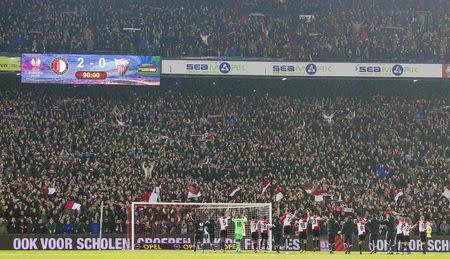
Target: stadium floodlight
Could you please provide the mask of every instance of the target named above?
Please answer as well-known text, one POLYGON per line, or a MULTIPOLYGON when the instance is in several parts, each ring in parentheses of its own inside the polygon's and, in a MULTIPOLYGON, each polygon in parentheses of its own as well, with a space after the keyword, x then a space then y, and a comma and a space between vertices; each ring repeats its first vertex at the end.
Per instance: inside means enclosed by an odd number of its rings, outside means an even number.
MULTIPOLYGON (((231 250, 236 248, 235 239, 235 227, 232 219, 241 218, 245 216, 248 221, 245 225, 245 231, 244 238, 240 244, 242 249, 252 249, 251 243, 250 224, 250 220, 265 220, 270 225, 272 225, 272 203, 163 203, 133 202, 129 208, 128 213, 129 225, 128 230, 131 249, 168 249, 191 250, 193 246, 194 237, 196 229, 196 225, 199 221, 209 226, 205 231, 201 243, 203 248, 218 248, 220 241, 220 224, 216 221, 223 216, 228 217, 228 227, 226 231, 225 248, 231 250)), ((270 230, 267 245, 268 250, 272 251, 272 236, 270 230)))

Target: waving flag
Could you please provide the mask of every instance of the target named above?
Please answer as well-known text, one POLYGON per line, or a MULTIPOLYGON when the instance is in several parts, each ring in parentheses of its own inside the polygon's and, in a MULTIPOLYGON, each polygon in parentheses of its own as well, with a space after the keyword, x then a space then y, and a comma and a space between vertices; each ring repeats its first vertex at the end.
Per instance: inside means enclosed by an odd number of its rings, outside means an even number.
POLYGON ((189 199, 193 198, 197 198, 201 196, 201 194, 200 190, 192 186, 191 185, 188 189, 188 191, 187 198, 189 199))
POLYGON ((450 202, 450 184, 446 187, 445 188, 443 193, 443 197, 444 195, 450 202))
POLYGON ((73 201, 68 201, 66 205, 65 204, 65 209, 78 210, 82 209, 81 208, 81 204, 77 203, 73 201))
POLYGON ((278 203, 284 196, 281 191, 281 189, 278 185, 275 189, 275 199, 278 203))
POLYGON ((51 195, 55 193, 56 193, 56 188, 48 187, 47 186, 44 190, 44 191, 47 195, 51 195))
POLYGON ((264 193, 270 185, 270 181, 267 179, 266 178, 263 182, 263 188, 262 193, 264 193))
POLYGON ((236 187, 238 188, 230 188, 228 191, 228 195, 231 197, 233 197, 236 193, 240 191, 240 187, 236 187))
POLYGON ((394 201, 397 202, 398 202, 399 199, 403 196, 403 192, 400 190, 394 189, 394 201))
POLYGON ((313 188, 311 185, 303 185, 302 187, 306 193, 311 194, 312 194, 313 188))
POLYGON ((315 202, 320 202, 324 201, 324 196, 325 192, 326 191, 322 190, 318 189, 320 190, 315 190, 313 193, 313 194, 315 197, 315 202))
POLYGON ((146 193, 145 195, 141 197, 141 200, 145 202, 150 202, 154 203, 159 201, 158 200, 161 190, 161 186, 157 186, 159 187, 155 187, 153 191, 151 192, 146 193))

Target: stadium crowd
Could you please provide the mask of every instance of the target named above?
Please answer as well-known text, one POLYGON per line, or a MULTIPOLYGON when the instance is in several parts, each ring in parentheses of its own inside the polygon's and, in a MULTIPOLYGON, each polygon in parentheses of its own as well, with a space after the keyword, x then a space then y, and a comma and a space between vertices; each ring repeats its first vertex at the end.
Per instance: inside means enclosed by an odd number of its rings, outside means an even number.
MULTIPOLYGON (((99 204, 105 203, 103 233, 123 233, 127 231, 127 205, 151 191, 157 186, 161 186, 160 201, 243 202, 273 202, 276 188, 284 194, 279 208, 313 213, 343 215, 347 208, 354 210, 358 216, 394 210, 416 219, 423 213, 434 225, 433 231, 442 234, 449 234, 449 201, 441 194, 449 182, 448 173, 448 99, 433 97, 419 99, 378 95, 370 98, 337 97, 333 98, 298 98, 263 95, 247 96, 206 96, 198 93, 156 92, 134 88, 118 89, 66 88, 28 88, 0 92, 0 233, 99 233, 99 204), (315 202, 314 195, 304 192, 305 185, 329 195, 324 202, 315 202), (187 199, 187 187, 197 188, 202 193, 199 198, 187 199), (68 200, 81 204, 80 210, 65 209, 68 200), (228 189, 241 187, 234 197, 229 196, 228 189), (268 190, 262 194, 264 180, 271 181, 268 190), (396 203, 393 196, 401 190, 403 195, 396 203), (45 188, 55 188, 55 194, 45 192, 45 188)), ((179 215, 167 214, 167 224, 187 224, 176 219, 179 215)))
POLYGON ((134 0, 130 1, 112 0, 108 1, 74 0, 69 1, 16 0, 5 2, 0 11, 0 16, 5 18, 0 21, 0 52, 79 53, 107 52, 129 54, 152 54, 166 57, 189 56, 265 57, 286 59, 296 61, 316 61, 446 62, 450 61, 449 41, 450 3, 446 0, 427 1, 391 0, 380 1, 364 0, 312 1, 305 0, 283 1, 279 5, 273 0, 217 1, 185 0, 134 0))

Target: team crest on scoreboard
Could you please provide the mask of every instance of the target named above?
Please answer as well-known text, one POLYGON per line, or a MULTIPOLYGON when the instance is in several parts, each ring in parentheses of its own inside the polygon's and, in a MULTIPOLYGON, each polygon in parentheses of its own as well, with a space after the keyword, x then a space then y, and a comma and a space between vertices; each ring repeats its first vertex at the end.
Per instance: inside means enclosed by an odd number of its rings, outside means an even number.
POLYGON ((127 72, 130 62, 129 60, 125 59, 114 59, 115 63, 118 74, 121 76, 125 75, 126 71, 127 72))
POLYGON ((51 68, 54 73, 58 75, 61 75, 67 72, 69 67, 68 62, 65 58, 62 57, 58 57, 54 59, 53 60, 51 64, 51 68))

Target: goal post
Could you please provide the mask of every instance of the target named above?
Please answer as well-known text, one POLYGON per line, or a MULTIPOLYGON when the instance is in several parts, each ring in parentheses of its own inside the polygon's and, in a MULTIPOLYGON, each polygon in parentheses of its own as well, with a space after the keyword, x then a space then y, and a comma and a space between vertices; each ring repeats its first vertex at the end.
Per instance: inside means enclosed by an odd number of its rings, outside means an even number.
MULTIPOLYGON (((272 203, 167 203, 133 202, 128 210, 129 216, 129 234, 131 249, 170 249, 189 250, 193 248, 194 234, 195 234, 194 223, 198 221, 205 222, 211 222, 209 233, 204 235, 202 244, 218 247, 220 226, 217 222, 218 218, 225 214, 230 217, 226 243, 226 249, 235 249, 235 239, 233 218, 237 218, 241 215, 246 216, 249 221, 253 219, 258 220, 262 218, 268 221, 272 225, 272 203)), ((251 249, 250 222, 245 223, 245 234, 243 242, 241 244, 241 249, 251 249)), ((272 234, 269 230, 268 246, 268 250, 272 250, 272 234)))

